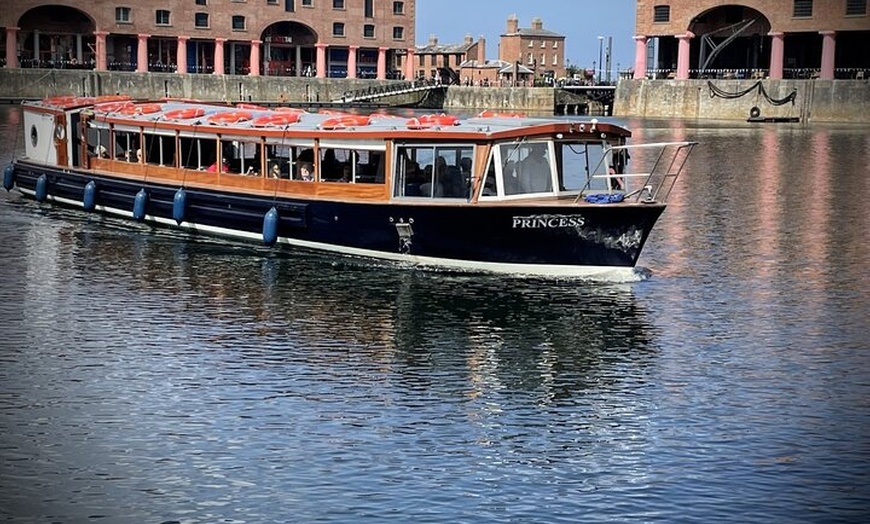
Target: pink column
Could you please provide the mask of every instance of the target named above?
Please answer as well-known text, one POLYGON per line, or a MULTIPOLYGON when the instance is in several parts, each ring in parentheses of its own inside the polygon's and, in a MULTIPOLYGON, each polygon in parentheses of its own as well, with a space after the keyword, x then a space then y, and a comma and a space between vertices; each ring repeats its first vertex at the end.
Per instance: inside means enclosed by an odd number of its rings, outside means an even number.
POLYGON ((315 44, 316 50, 316 78, 326 78, 326 51, 327 45, 320 43, 315 44))
POLYGON ((347 78, 352 79, 358 78, 357 77, 356 71, 357 67, 357 56, 358 46, 350 46, 348 51, 347 72, 347 78))
POLYGON ((405 80, 413 80, 415 77, 415 48, 409 48, 406 53, 405 74, 405 80))
POLYGON ((187 74, 187 43, 190 37, 186 36, 177 36, 177 43, 176 66, 176 73, 183 74, 187 74))
POLYGON ((257 40, 251 40, 250 60, 249 58, 250 63, 249 68, 250 66, 249 76, 260 76, 260 49, 261 41, 257 40))
POLYGON ((147 45, 150 35, 146 34, 138 34, 137 55, 137 67, 136 71, 141 73, 148 72, 148 52, 147 45))
POLYGON ((635 44, 635 54, 634 79, 644 79, 646 76, 647 52, 647 36, 634 36, 635 44))
POLYGON ((685 34, 675 36, 679 40, 678 47, 678 55, 676 79, 689 79, 690 44, 689 40, 695 36, 692 32, 687 31, 685 34))
POLYGON ((107 70, 107 60, 106 39, 108 35, 108 32, 102 31, 98 31, 94 33, 95 37, 95 70, 99 71, 103 71, 107 70))
POLYGON ((823 38, 821 64, 820 79, 825 80, 834 80, 835 54, 835 31, 820 31, 819 34, 821 34, 823 38))
POLYGON ((387 48, 380 47, 378 48, 377 71, 377 79, 382 80, 386 79, 386 56, 387 48))
POLYGON ((784 33, 778 32, 772 32, 768 34, 771 36, 771 50, 770 63, 769 78, 773 80, 778 80, 783 78, 784 46, 784 33))
POLYGON ((224 64, 224 45, 227 39, 223 38, 215 38, 214 64, 214 68, 213 73, 217 75, 222 75, 225 73, 224 64))
POLYGON ((18 68, 19 66, 17 51, 17 34, 20 28, 16 27, 6 27, 6 68, 18 68))

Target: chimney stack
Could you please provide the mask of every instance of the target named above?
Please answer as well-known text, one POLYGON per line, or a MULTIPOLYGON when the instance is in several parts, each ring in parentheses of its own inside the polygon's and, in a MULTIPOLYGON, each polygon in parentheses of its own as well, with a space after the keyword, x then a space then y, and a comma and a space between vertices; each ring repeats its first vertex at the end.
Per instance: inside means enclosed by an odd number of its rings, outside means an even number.
POLYGON ((429 35, 429 40, 428 42, 429 46, 437 46, 438 42, 438 39, 436 35, 432 34, 429 35))
POLYGON ((477 57, 479 64, 486 64, 486 41, 484 36, 480 35, 478 42, 477 57))
POLYGON ((534 17, 532 21, 532 29, 540 31, 543 27, 543 23, 541 18, 537 17, 534 17))
POLYGON ((508 17, 507 22, 507 29, 506 34, 510 35, 511 34, 516 34, 518 31, 518 20, 516 14, 513 14, 508 17))

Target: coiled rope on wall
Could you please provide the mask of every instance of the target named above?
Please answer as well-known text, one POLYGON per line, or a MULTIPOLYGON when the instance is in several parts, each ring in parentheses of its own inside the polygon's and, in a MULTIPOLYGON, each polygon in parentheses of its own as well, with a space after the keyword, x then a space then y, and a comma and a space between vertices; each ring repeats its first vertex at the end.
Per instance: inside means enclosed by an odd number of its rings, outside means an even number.
POLYGON ((796 89, 782 99, 774 99, 767 93, 762 82, 758 81, 750 87, 744 90, 736 92, 728 92, 717 87, 712 82, 708 80, 708 86, 710 90, 710 94, 711 98, 719 97, 727 99, 732 99, 739 98, 756 90, 772 105, 777 106, 783 105, 790 102, 794 106, 797 93, 796 89))

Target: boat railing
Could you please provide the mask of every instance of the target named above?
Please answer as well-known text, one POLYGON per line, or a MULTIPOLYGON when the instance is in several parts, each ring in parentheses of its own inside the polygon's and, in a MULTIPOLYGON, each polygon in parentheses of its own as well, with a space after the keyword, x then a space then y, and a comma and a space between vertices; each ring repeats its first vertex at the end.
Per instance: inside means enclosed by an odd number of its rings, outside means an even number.
POLYGON ((645 202, 666 202, 668 197, 681 173, 690 154, 697 142, 691 141, 678 141, 612 146, 604 149, 602 156, 575 202, 591 193, 615 194, 622 193, 624 201, 645 202), (633 164, 642 164, 646 169, 629 172, 609 169, 617 165, 626 166, 634 155, 633 164), (592 186, 595 180, 604 180, 604 190, 593 190, 592 186), (622 158, 621 162, 615 162, 616 158, 622 158), (621 189, 616 188, 621 185, 621 189))

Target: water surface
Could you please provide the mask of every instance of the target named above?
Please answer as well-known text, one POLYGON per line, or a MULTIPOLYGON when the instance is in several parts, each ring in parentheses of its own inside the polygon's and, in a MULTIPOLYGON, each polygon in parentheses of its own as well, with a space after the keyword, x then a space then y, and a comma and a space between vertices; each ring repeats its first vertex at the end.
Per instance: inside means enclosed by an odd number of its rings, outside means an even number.
MULTIPOLYGON (((637 141, 694 139, 701 141, 641 259, 651 278, 634 283, 612 284, 429 272, 297 251, 276 252, 255 246, 222 243, 32 203, 14 192, 0 196, 0 514, 7 522, 436 522, 864 522, 870 505, 870 360, 868 356, 870 293, 862 280, 870 261, 867 233, 870 228, 870 133, 857 127, 629 121, 637 141)), ((21 148, 19 108, 0 107, 3 165, 21 148)))

